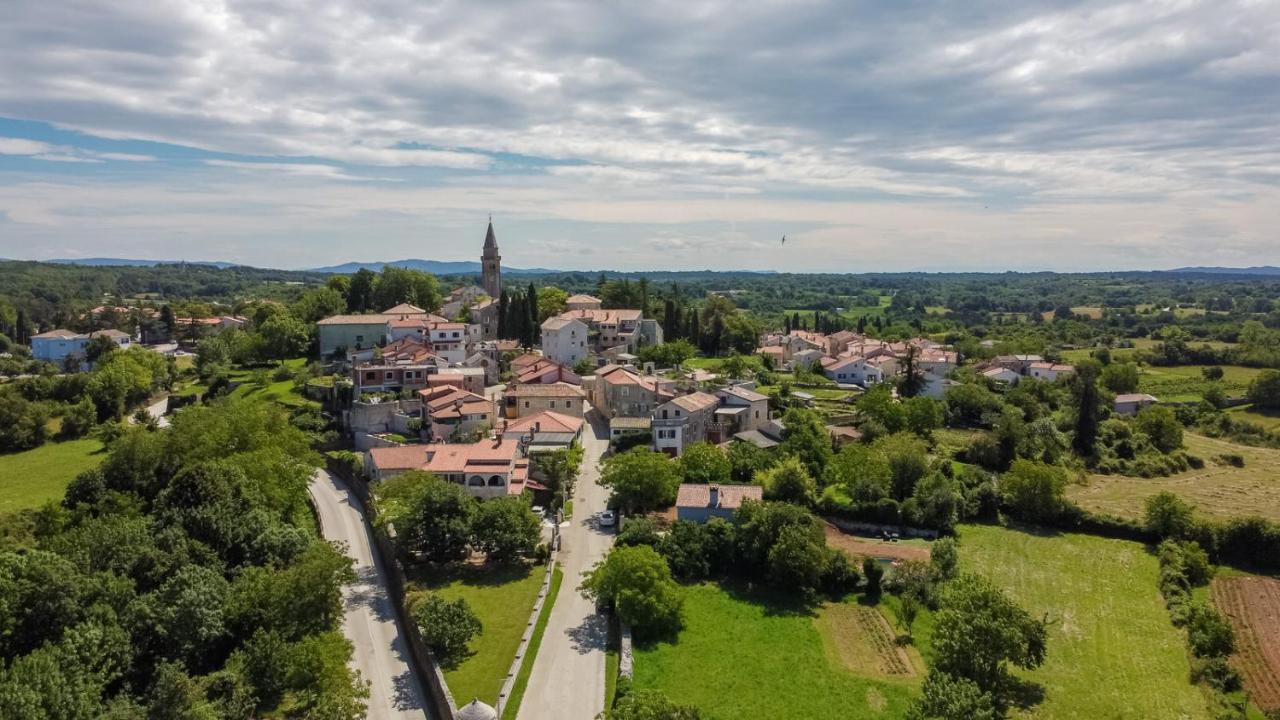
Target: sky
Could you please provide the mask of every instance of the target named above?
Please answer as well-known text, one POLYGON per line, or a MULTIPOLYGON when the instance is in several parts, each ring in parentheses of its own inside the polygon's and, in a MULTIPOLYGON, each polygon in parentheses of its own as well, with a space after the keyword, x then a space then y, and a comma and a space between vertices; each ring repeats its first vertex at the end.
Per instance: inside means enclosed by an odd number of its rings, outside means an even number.
POLYGON ((477 260, 490 214, 506 266, 570 269, 732 269, 825 272, 1164 269, 1189 265, 1280 265, 1280 6, 1275 0, 1136 2, 891 2, 555 2, 358 0, 8 0, 0 36, 0 257, 23 259, 94 257, 212 260, 285 268, 399 259, 477 260))

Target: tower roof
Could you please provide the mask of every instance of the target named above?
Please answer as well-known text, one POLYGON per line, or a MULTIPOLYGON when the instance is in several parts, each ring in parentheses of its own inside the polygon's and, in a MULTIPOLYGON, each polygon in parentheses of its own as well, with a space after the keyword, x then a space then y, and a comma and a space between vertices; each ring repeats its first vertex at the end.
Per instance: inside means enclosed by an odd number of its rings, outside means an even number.
POLYGON ((490 219, 486 233, 483 250, 487 253, 490 251, 497 252, 498 249, 495 235, 491 219, 490 219))

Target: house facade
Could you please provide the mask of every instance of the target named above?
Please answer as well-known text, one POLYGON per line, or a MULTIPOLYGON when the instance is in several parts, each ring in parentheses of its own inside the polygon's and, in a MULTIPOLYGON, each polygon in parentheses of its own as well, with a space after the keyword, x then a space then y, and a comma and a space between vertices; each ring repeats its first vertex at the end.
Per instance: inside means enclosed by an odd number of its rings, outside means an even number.
POLYGON ((516 385, 507 389, 504 393, 505 416, 509 419, 521 418, 545 412, 554 412, 578 418, 584 417, 586 393, 579 387, 566 383, 559 383, 545 384, 536 383, 516 385))
POLYGON ((354 352, 382 346, 390 341, 389 320, 385 315, 337 315, 317 321, 319 351, 321 358, 329 358, 341 353, 354 352))
POLYGON ((689 444, 707 440, 715 418, 715 412, 720 404, 719 397, 703 392, 696 392, 676 397, 656 407, 652 415, 651 431, 654 449, 678 458, 689 444))
POLYGON ((592 389, 591 402, 606 418, 622 416, 631 417, 646 417, 651 415, 655 407, 675 396, 675 381, 655 376, 645 376, 616 365, 607 365, 597 370, 595 382, 592 389))
POLYGON ((588 357, 590 350, 588 346, 589 336, 588 326, 581 321, 561 315, 547 319, 541 326, 541 347, 543 355, 547 359, 565 366, 573 367, 588 357))
POLYGON ((422 407, 424 429, 432 440, 444 441, 494 425, 496 421, 494 403, 484 397, 450 385, 445 385, 419 391, 422 407))

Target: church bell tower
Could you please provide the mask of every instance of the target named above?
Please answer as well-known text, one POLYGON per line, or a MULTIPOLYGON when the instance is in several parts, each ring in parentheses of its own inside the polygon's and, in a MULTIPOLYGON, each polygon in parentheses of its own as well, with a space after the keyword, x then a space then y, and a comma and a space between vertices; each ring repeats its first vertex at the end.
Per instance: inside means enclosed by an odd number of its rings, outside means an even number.
POLYGON ((490 217, 483 248, 481 260, 482 266, 482 286, 486 293, 496 301, 500 295, 502 287, 501 278, 501 260, 491 219, 490 217))

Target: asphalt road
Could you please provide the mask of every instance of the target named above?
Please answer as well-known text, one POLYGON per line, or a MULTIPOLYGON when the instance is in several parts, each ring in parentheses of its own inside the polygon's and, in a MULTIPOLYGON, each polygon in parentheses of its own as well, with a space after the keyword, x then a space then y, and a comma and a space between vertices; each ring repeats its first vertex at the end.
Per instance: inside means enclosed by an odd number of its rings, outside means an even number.
POLYGON ((313 476, 310 492, 319 514, 325 539, 345 543, 347 554, 355 560, 356 583, 343 588, 344 607, 343 632, 354 648, 351 664, 370 685, 367 714, 369 720, 423 719, 429 716, 425 693, 409 665, 410 656, 389 595, 383 567, 373 553, 373 538, 358 501, 341 479, 322 469, 313 476))
POLYGON ((580 476, 575 489, 574 515, 568 527, 562 529, 562 543, 559 558, 564 580, 552 610, 541 646, 535 660, 528 687, 517 716, 518 720, 593 720, 604 708, 605 676, 605 652, 607 641, 607 623, 604 615, 597 612, 593 602, 582 597, 577 588, 581 581, 581 575, 607 554, 613 542, 613 530, 596 527, 596 515, 605 508, 609 491, 596 483, 599 477, 598 462, 608 446, 608 426, 591 412, 588 417, 593 420, 583 439, 585 453, 580 476))

